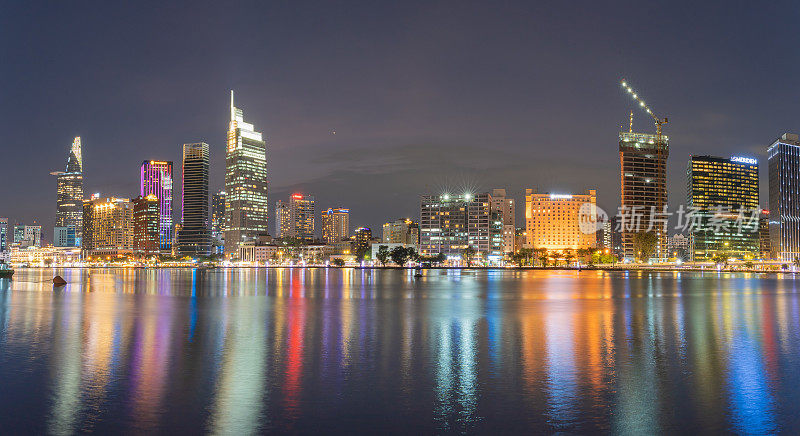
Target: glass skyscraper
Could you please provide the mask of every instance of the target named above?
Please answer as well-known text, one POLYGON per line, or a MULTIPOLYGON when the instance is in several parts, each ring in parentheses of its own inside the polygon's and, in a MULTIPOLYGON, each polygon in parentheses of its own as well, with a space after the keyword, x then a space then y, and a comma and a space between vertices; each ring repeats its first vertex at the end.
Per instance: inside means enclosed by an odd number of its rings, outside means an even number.
POLYGON ((768 147, 769 199, 769 231, 772 249, 775 253, 777 259, 789 262, 793 261, 795 257, 800 257, 800 194, 800 139, 797 134, 785 133, 768 147))
POLYGON ((173 162, 169 161, 160 161, 150 160, 148 161, 143 161, 140 170, 140 197, 146 197, 153 194, 159 200, 160 220, 160 250, 164 253, 171 253, 172 249, 173 235, 173 210, 172 206, 173 198, 173 162))
POLYGON ((735 258, 742 259, 754 259, 759 257, 758 219, 760 215, 759 202, 758 164, 755 159, 738 157, 728 159, 711 156, 691 156, 687 169, 687 206, 693 208, 700 218, 702 228, 693 229, 689 241, 691 259, 697 261, 711 260, 715 254, 724 252, 735 258))
POLYGON ((75 137, 71 146, 65 171, 57 171, 50 174, 57 176, 57 193, 56 228, 65 227, 73 227, 75 237, 66 242, 79 247, 82 234, 83 200, 83 187, 81 137, 75 137))
POLYGON ((178 254, 182 256, 207 256, 211 254, 211 236, 208 211, 209 207, 209 145, 205 143, 183 144, 182 197, 182 210, 181 229, 178 235, 178 254))
POLYGON ((226 216, 224 233, 225 245, 224 253, 229 256, 238 252, 239 243, 253 241, 268 234, 268 193, 266 151, 266 145, 261 133, 256 131, 253 125, 244 121, 242 110, 234 106, 234 94, 231 90, 230 114, 231 116, 227 138, 225 184, 226 197, 225 212, 226 216))

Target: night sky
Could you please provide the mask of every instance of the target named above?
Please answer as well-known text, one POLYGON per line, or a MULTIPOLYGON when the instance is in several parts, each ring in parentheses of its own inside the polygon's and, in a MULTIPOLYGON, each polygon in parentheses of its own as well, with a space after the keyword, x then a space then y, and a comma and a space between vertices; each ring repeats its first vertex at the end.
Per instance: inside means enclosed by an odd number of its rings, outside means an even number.
MULTIPOLYGON (((271 222, 274 202, 295 191, 316 195, 318 208, 350 207, 352 226, 375 226, 401 216, 419 217, 419 194, 507 188, 522 206, 525 187, 537 187, 542 192, 577 192, 596 187, 601 207, 615 211, 619 201, 618 129, 634 106, 617 84, 625 76, 659 115, 670 117, 664 132, 670 136, 669 193, 672 207, 685 201, 685 169, 689 154, 744 155, 762 159, 762 205, 767 205, 765 148, 784 131, 800 132, 800 36, 797 2, 551 2, 395 2, 219 2, 175 4, 168 2, 0 2, 0 118, 3 132, 0 213, 12 222, 41 222, 50 241, 55 212, 56 180, 49 172, 63 169, 73 136, 82 136, 85 192, 127 197, 138 195, 138 167, 145 158, 176 161, 176 186, 180 181, 180 156, 182 143, 204 141, 211 145, 211 191, 223 189, 225 135, 229 117, 229 89, 234 89, 245 118, 267 137, 271 222)), ((655 127, 642 111, 635 110, 634 130, 652 133, 655 127)))

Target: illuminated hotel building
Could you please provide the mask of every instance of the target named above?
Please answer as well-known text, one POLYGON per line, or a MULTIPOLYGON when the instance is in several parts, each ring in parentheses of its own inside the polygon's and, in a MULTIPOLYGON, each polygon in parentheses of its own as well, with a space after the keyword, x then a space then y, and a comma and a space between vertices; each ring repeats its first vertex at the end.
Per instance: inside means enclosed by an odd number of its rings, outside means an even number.
POLYGON ((145 256, 156 255, 160 253, 160 218, 159 199, 154 195, 150 195, 145 197, 139 197, 133 200, 133 215, 134 249, 145 256))
POLYGON ((315 200, 313 195, 292 194, 288 203, 281 201, 276 202, 276 236, 282 238, 295 238, 309 242, 314 240, 315 222, 315 200))
POLYGON ((596 190, 589 190, 584 194, 562 194, 538 193, 533 189, 526 189, 526 203, 525 207, 527 244, 532 248, 545 248, 549 250, 563 250, 567 249, 592 248, 596 246, 596 229, 594 225, 596 221, 596 190), (588 226, 591 228, 582 228, 581 222, 588 226))
POLYGON ((329 244, 340 242, 345 239, 349 238, 349 209, 340 208, 324 210, 321 216, 323 240, 329 244))
POLYGON ((652 223, 658 238, 653 256, 660 260, 666 260, 667 256, 666 232, 657 220, 660 216, 651 214, 651 209, 661 214, 667 205, 666 166, 669 153, 669 140, 667 136, 629 132, 619 132, 619 150, 621 169, 621 204, 624 214, 636 213, 642 215, 640 225, 631 229, 627 224, 621 230, 621 235, 624 259, 635 259, 633 236, 639 231, 647 231, 651 226, 651 218, 656 218, 652 223))
POLYGON ((768 147, 769 201, 769 230, 772 249, 777 259, 790 262, 800 255, 800 194, 800 140, 797 134, 785 133, 768 147))
POLYGON ((383 225, 383 235, 382 242, 396 244, 415 245, 419 244, 419 224, 408 218, 401 218, 383 225))
POLYGON ((173 236, 173 163, 170 161, 159 161, 149 160, 142 163, 140 170, 140 196, 145 197, 150 195, 154 195, 159 199, 160 217, 160 250, 165 253, 170 254, 172 250, 173 236))
POLYGON ((488 260, 499 260, 503 254, 502 222, 497 211, 492 211, 492 196, 488 193, 480 194, 444 195, 423 195, 421 199, 420 220, 420 254, 429 256, 441 253, 453 259, 461 256, 466 247, 472 247, 478 256, 484 256, 488 260))
POLYGON ((81 137, 75 137, 71 146, 65 170, 50 173, 57 176, 57 206, 55 227, 60 228, 72 227, 75 235, 73 239, 64 239, 63 243, 70 243, 74 246, 79 245, 82 233, 83 203, 83 189, 82 160, 81 137))
POLYGON ((253 125, 244 121, 242 110, 234 106, 234 94, 231 90, 230 114, 231 118, 227 135, 225 185, 226 199, 225 212, 226 216, 224 234, 225 244, 224 253, 229 256, 238 253, 239 243, 253 241, 268 233, 268 191, 266 157, 266 144, 260 132, 256 132, 253 125))
POLYGON ((503 226, 502 234, 503 242, 503 253, 512 253, 516 251, 515 242, 515 204, 513 199, 507 197, 505 189, 494 189, 492 192, 492 209, 498 212, 503 226))
POLYGON ((134 248, 133 204, 129 199, 115 198, 94 198, 89 200, 84 200, 83 207, 84 237, 82 241, 83 249, 88 251, 101 250, 130 250, 134 248))
POLYGON ((760 214, 759 201, 758 165, 756 159, 739 157, 725 158, 710 156, 691 156, 687 168, 687 207, 696 209, 696 213, 703 224, 702 228, 694 229, 690 235, 689 246, 690 259, 698 261, 711 260, 716 253, 725 252, 734 258, 757 258, 759 254, 758 218, 760 214), (740 230, 737 220, 743 223, 740 230), (743 215, 738 219, 740 208, 743 215), (756 219, 750 220, 751 216, 756 219))
POLYGON ((205 143, 183 144, 182 189, 181 230, 177 234, 177 253, 182 256, 207 256, 211 254, 211 235, 208 212, 209 206, 209 194, 208 190, 209 174, 209 145, 205 143))

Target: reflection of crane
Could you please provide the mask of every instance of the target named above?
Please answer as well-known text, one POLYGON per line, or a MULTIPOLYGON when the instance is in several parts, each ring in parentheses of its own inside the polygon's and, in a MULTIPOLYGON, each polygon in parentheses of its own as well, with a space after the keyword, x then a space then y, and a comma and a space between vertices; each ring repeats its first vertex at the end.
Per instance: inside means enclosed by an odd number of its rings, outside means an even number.
MULTIPOLYGON (((642 108, 652 117, 655 122, 656 128, 656 137, 660 140, 662 136, 662 125, 668 123, 668 120, 667 116, 662 119, 656 116, 653 112, 630 86, 624 78, 621 82, 621 86, 631 95, 633 99, 637 101, 642 108)), ((632 112, 631 114, 631 126, 632 124, 632 112)))

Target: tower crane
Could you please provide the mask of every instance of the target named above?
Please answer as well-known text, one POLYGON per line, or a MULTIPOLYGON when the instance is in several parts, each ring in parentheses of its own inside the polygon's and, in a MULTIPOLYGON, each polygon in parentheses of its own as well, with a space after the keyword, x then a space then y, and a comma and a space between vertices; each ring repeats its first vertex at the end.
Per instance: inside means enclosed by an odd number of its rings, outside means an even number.
MULTIPOLYGON (((629 93, 634 100, 638 102, 640 107, 652 117, 655 123, 656 127, 656 136, 659 141, 662 137, 662 125, 668 123, 668 118, 664 117, 663 119, 656 116, 650 108, 646 104, 643 100, 632 88, 624 78, 621 82, 621 86, 629 93)), ((631 126, 632 124, 632 112, 631 114, 631 126)))

